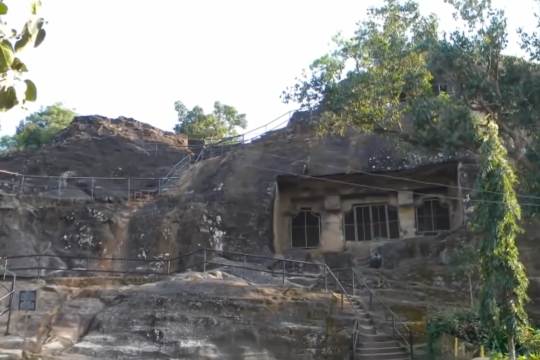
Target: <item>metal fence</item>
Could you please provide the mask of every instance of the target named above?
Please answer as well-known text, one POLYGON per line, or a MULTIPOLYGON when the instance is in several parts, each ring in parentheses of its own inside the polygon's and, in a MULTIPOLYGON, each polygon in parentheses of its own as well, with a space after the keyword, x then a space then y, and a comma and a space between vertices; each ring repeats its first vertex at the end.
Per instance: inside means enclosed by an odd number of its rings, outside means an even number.
POLYGON ((153 258, 99 257, 83 256, 70 256, 41 254, 19 255, 12 255, 4 257, 5 265, 12 271, 23 277, 41 277, 72 276, 78 275, 91 276, 103 273, 126 275, 155 275, 164 276, 189 270, 205 271, 218 267, 231 267, 273 274, 283 279, 294 276, 305 276, 319 279, 324 272, 325 264, 316 263, 270 257, 237 252, 224 251, 204 248, 200 248, 188 253, 175 257, 164 256, 153 258))
POLYGON ((133 200, 159 195, 164 191, 164 184, 179 178, 173 177, 154 178, 150 177, 75 177, 53 176, 25 175, 0 171, 0 191, 13 195, 37 197, 51 199, 106 201, 111 202, 133 200))
POLYGON ((13 299, 15 292, 16 282, 16 278, 17 278, 15 273, 7 269, 7 268, 4 264, 2 274, 2 279, 0 279, 0 317, 7 316, 5 335, 9 335, 10 326, 11 320, 11 314, 13 306, 13 299))

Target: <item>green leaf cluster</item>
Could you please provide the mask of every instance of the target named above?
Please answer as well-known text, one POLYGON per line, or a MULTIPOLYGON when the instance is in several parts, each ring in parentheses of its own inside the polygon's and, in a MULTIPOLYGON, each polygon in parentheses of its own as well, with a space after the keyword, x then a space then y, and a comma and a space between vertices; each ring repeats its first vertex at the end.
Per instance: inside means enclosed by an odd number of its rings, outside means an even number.
MULTIPOLYGON (((437 314, 428 319, 426 330, 428 337, 428 349, 430 354, 436 359, 439 351, 437 344, 439 339, 446 334, 475 345, 483 345, 491 352, 490 359, 509 359, 502 354, 507 352, 507 346, 508 342, 507 335, 499 332, 498 337, 492 337, 487 329, 482 322, 477 308, 473 309, 456 310, 437 314)), ((517 359, 540 359, 540 331, 532 328, 525 328, 524 335, 521 340, 517 345, 518 353, 522 355, 517 359)))
POLYGON ((283 94, 284 101, 296 101, 307 107, 317 106, 321 110, 325 126, 333 131, 342 133, 351 125, 367 131, 401 131, 403 116, 409 112, 415 99, 431 95, 432 89, 431 83, 432 75, 427 67, 427 59, 426 45, 436 38, 437 23, 435 17, 421 17, 416 2, 408 1, 402 3, 396 0, 389 0, 380 8, 369 9, 368 20, 362 23, 352 39, 335 38, 336 50, 314 61, 310 67, 311 75, 306 75, 294 86, 283 94))
POLYGON ((5 136, 0 139, 0 151, 22 150, 27 149, 36 149, 50 142, 54 136, 67 127, 71 122, 75 115, 75 111, 65 108, 62 104, 58 103, 43 108, 27 117, 19 123, 14 136, 5 136))
POLYGON ((430 353, 433 354, 436 352, 435 345, 438 339, 444 334, 450 335, 473 344, 481 345, 487 343, 488 335, 480 322, 480 318, 477 311, 465 309, 453 312, 444 313, 440 313, 430 318, 427 323, 428 345, 430 353))
POLYGON ((208 140, 216 140, 231 136, 237 135, 237 128, 245 129, 247 126, 247 122, 245 114, 241 114, 232 106, 223 104, 217 101, 214 104, 214 109, 212 113, 206 114, 201 106, 194 106, 190 111, 181 101, 177 101, 174 106, 178 116, 178 122, 174 129, 176 133, 186 134, 190 138, 208 140))
POLYGON ((508 40, 505 12, 492 8, 489 0, 448 0, 456 9, 456 16, 461 17, 467 25, 464 30, 451 31, 441 35, 436 17, 420 15, 416 1, 387 0, 382 7, 369 10, 366 21, 360 23, 354 38, 346 39, 336 37, 333 51, 315 60, 310 67, 283 95, 284 102, 294 101, 320 113, 320 129, 343 134, 350 126, 361 130, 396 134, 417 144, 440 148, 450 151, 476 148, 474 124, 476 114, 486 115, 499 125, 503 137, 510 146, 510 155, 519 160, 519 167, 540 170, 540 165, 529 162, 524 153, 531 150, 531 136, 537 132, 537 123, 540 116, 540 69, 538 64, 502 54, 508 40))
POLYGON ((32 0, 29 19, 24 25, 22 29, 18 30, 10 28, 4 17, 8 14, 9 8, 4 0, 0 0, 0 111, 6 111, 22 103, 29 101, 35 101, 37 98, 37 88, 33 81, 25 77, 28 70, 27 66, 22 60, 20 56, 24 50, 30 47, 37 47, 44 41, 46 34, 44 27, 45 20, 37 15, 40 4, 40 0, 32 0))

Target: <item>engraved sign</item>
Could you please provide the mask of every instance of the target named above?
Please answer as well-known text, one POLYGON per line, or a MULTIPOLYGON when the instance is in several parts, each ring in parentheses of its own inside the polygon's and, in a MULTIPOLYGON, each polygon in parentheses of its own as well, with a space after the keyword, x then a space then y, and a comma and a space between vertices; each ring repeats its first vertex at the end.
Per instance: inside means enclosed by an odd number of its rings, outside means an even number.
POLYGON ((35 311, 36 309, 37 291, 35 290, 21 290, 19 293, 19 310, 22 311, 35 311))

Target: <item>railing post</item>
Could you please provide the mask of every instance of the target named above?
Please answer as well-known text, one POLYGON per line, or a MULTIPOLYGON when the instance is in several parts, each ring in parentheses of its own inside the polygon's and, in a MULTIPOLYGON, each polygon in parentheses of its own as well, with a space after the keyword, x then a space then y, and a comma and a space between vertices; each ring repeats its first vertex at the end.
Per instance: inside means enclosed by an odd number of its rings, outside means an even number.
POLYGON ((39 255, 37 255, 37 277, 38 281, 40 279, 41 269, 41 256, 39 255))
POLYGON ((410 359, 413 360, 414 360, 414 339, 413 334, 411 329, 409 327, 409 341, 410 355, 410 359))
POLYGON ((283 287, 285 285, 286 275, 286 265, 285 260, 282 260, 282 283, 283 287))
POLYGON ((128 177, 127 182, 127 200, 129 203, 130 198, 131 188, 131 178, 128 177))
POLYGON ((354 270, 355 269, 351 268, 352 276, 352 295, 355 296, 355 275, 354 270))
POLYGON ((170 275, 171 263, 171 261, 169 257, 167 260, 167 275, 170 275))
POLYGON ((5 281, 6 275, 8 264, 8 257, 6 256, 4 264, 3 281, 4 279, 5 281))
POLYGON ((25 177, 26 176, 22 175, 21 180, 19 192, 20 194, 24 194, 24 189, 25 177))
POLYGON ((95 179, 93 176, 91 179, 91 196, 92 200, 94 200, 95 194, 94 195, 95 189, 95 179))
POLYGON ((327 265, 325 264, 323 268, 324 276, 324 282, 325 292, 328 293, 328 289, 327 274, 327 265))
POLYGON ((15 275, 12 274, 12 280, 10 293, 8 303, 8 316, 6 324, 6 329, 5 334, 6 336, 9 335, 9 331, 10 327, 11 319, 12 306, 14 290, 15 286, 15 275))
POLYGON ((204 248, 203 253, 203 272, 206 273, 206 267, 207 257, 207 253, 206 248, 204 248))

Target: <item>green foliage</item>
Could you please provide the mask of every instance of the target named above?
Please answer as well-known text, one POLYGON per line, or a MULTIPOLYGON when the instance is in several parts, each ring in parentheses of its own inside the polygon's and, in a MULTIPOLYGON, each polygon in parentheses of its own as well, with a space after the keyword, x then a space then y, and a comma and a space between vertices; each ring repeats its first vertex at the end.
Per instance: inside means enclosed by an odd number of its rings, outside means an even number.
POLYGON ((440 95, 418 99, 414 103, 410 110, 409 116, 412 118, 412 123, 414 127, 414 140, 425 146, 442 149, 450 153, 458 149, 470 149, 474 148, 474 132, 473 127, 474 121, 474 115, 466 104, 453 98, 445 93, 441 93, 440 95))
POLYGON ((446 0, 444 1, 452 5, 453 5, 457 12, 454 14, 454 18, 459 17, 469 23, 469 27, 473 27, 476 22, 484 19, 484 13, 491 8, 491 0, 446 0))
POLYGON ((233 107, 216 101, 214 104, 214 111, 209 114, 205 114, 203 108, 196 106, 189 110, 182 102, 178 101, 175 104, 175 109, 178 115, 178 123, 174 129, 176 133, 182 133, 187 135, 191 138, 198 139, 221 139, 225 137, 237 135, 237 128, 245 129, 247 125, 245 114, 241 114, 233 107))
POLYGON ((4 151, 30 149, 36 149, 47 143, 59 132, 68 126, 71 122, 75 115, 74 111, 68 109, 57 103, 43 108, 37 112, 30 115, 19 123, 14 136, 4 136, 0 141, 0 151, 4 151))
POLYGON ((476 201, 473 224, 475 229, 481 237, 480 250, 480 261, 481 277, 483 285, 480 297, 480 318, 483 326, 487 331, 491 341, 507 336, 512 341, 522 339, 528 324, 527 314, 524 307, 527 300, 527 292, 528 280, 525 273, 524 268, 519 259, 518 249, 516 245, 516 236, 521 230, 519 224, 521 213, 514 189, 516 182, 516 176, 507 159, 507 153, 499 138, 498 129, 494 123, 488 122, 486 127, 479 128, 479 133, 482 143, 480 150, 480 171, 477 178, 475 199, 476 201))
POLYGON ((3 136, 1 137, 0 138, 0 153, 2 153, 7 152, 16 148, 16 142, 14 137, 12 136, 3 136))
POLYGON ((465 31, 455 31, 441 38, 438 34, 437 20, 432 16, 424 17, 419 14, 417 4, 412 1, 387 0, 383 6, 368 12, 368 20, 361 23, 355 37, 346 40, 336 37, 334 51, 321 57, 312 63, 309 74, 305 74, 295 85, 284 93, 284 101, 297 101, 305 107, 316 107, 322 115, 322 128, 341 134, 350 126, 366 131, 393 132, 422 145, 441 147, 448 151, 475 148, 474 114, 480 112, 498 124, 505 138, 512 142, 517 156, 529 144, 525 132, 534 132, 534 126, 540 114, 540 72, 537 65, 517 58, 503 56, 502 51, 507 45, 506 18, 504 12, 492 8, 490 0, 447 0, 456 7, 456 16, 460 16, 468 25, 465 31), (446 91, 432 91, 439 84, 445 84, 446 91))
POLYGON ((531 134, 535 134, 540 105, 540 72, 537 65, 516 58, 503 56, 502 52, 508 43, 505 12, 492 8, 490 0, 447 0, 456 8, 456 15, 467 24, 466 31, 455 31, 442 38, 438 36, 436 20, 432 17, 422 17, 414 1, 385 0, 384 6, 368 11, 368 20, 361 24, 355 36, 350 40, 337 39, 335 51, 316 60, 310 67, 311 72, 285 93, 284 101, 297 101, 305 107, 316 107, 321 116, 322 128, 341 134, 350 126, 363 130, 398 134, 413 142, 446 150, 471 149, 480 153, 480 173, 477 185, 475 227, 482 236, 479 255, 482 285, 479 319, 490 343, 508 347, 512 359, 515 340, 522 340, 528 323, 525 310, 527 279, 519 259, 515 239, 519 231, 520 209, 515 193, 516 177, 507 159, 508 155, 502 139, 511 145, 512 153, 522 167, 540 172, 540 163, 529 163, 522 150, 530 147, 531 134), (434 92, 432 85, 447 84, 434 92), (502 338, 508 340, 508 344, 501 345, 502 338))
MULTIPOLYGON (((531 353, 531 354, 522 355, 516 358, 519 360, 540 360, 540 354, 535 353, 531 353)), ((495 354, 490 354, 490 359, 493 360, 508 360, 509 358, 507 355, 499 353, 493 353, 495 354)))
POLYGON ((523 343, 523 347, 528 354, 536 354, 538 360, 540 360, 540 330, 531 328, 526 332, 523 343))
POLYGON ((485 344, 488 338, 488 334, 482 326, 477 312, 473 310, 460 310, 460 311, 438 314, 429 319, 427 324, 428 344, 429 349, 432 354, 436 353, 435 344, 440 337, 444 334, 450 335, 473 344, 485 344))
MULTIPOLYGON (((477 309, 469 309, 444 313, 440 313, 430 318, 427 323, 428 347, 429 351, 434 356, 437 352, 437 342, 444 334, 456 337, 461 340, 478 346, 484 345, 496 352, 489 358, 508 359, 508 357, 504 357, 500 352, 506 352, 508 340, 506 334, 500 333, 494 338, 483 324, 477 309)), ((540 331, 530 328, 525 328, 523 337, 518 345, 519 354, 525 354, 518 359, 525 359, 529 355, 531 359, 537 359, 540 353, 540 331)))
POLYGON ((402 4, 396 0, 387 0, 383 7, 370 9, 368 13, 368 20, 362 23, 353 38, 346 40, 339 38, 335 40, 336 50, 316 60, 310 67, 311 77, 306 76, 284 94, 284 101, 297 101, 305 107, 320 106, 323 114, 324 125, 334 132, 343 133, 349 125, 368 131, 401 131, 403 118, 417 99, 431 95, 432 89, 431 82, 432 76, 427 67, 426 44, 436 39, 437 23, 433 17, 422 17, 415 2, 407 1, 402 4))
MULTIPOLYGON (((521 44, 522 49, 528 52, 529 55, 532 60, 539 61, 540 59, 540 37, 538 32, 527 33, 523 29, 519 28, 518 32, 521 36, 522 43, 521 44)), ((535 11, 535 15, 537 22, 537 29, 540 28, 540 15, 535 11)), ((540 5, 540 2, 537 1, 537 5, 540 5)))
POLYGON ((46 34, 44 28, 45 20, 37 15, 40 4, 40 0, 34 0, 31 2, 30 17, 23 27, 20 31, 13 30, 5 20, 5 16, 10 11, 4 0, 0 0, 0 111, 6 111, 18 105, 27 101, 35 101, 37 97, 37 89, 34 83, 30 80, 25 78, 25 74, 28 70, 26 66, 19 56, 25 49, 31 46, 36 47, 42 43, 46 34))

